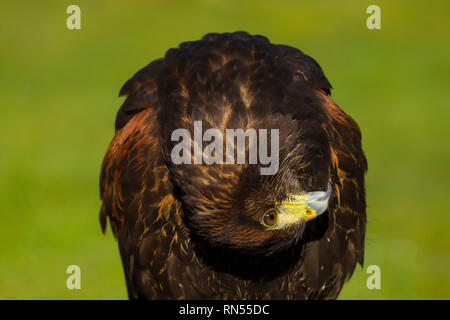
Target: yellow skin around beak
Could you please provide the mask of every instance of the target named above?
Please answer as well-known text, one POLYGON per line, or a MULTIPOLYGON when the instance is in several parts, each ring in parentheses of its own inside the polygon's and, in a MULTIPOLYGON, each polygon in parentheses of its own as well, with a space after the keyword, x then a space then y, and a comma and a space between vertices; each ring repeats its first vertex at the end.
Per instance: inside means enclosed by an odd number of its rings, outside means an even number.
POLYGON ((276 229, 281 229, 295 223, 302 221, 306 222, 315 218, 317 215, 314 209, 307 205, 306 201, 307 199, 307 193, 302 195, 296 195, 292 197, 290 201, 284 201, 280 203, 275 205, 275 207, 279 213, 279 221, 276 229))
POLYGON ((275 209, 278 213, 278 219, 277 224, 269 229, 282 229, 294 224, 301 222, 306 222, 311 220, 322 214, 328 210, 328 204, 332 194, 332 188, 331 183, 328 182, 327 191, 314 191, 302 194, 289 196, 289 200, 276 203, 273 209, 275 209))

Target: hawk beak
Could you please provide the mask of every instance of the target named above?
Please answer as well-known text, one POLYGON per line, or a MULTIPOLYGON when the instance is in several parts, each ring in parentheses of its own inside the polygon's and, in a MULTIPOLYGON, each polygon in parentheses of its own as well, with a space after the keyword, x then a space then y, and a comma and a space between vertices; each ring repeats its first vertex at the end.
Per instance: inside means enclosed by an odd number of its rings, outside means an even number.
POLYGON ((331 197, 332 192, 332 188, 329 182, 327 186, 327 191, 315 191, 304 194, 298 195, 293 195, 289 201, 284 201, 277 205, 277 207, 281 213, 285 216, 283 220, 288 224, 299 221, 301 219, 306 222, 315 218, 325 212, 328 208, 329 201, 331 197))
POLYGON ((331 199, 332 189, 331 185, 328 181, 327 187, 327 191, 325 192, 321 191, 317 191, 309 192, 307 196, 306 204, 315 212, 316 216, 318 216, 325 212, 328 208, 330 197, 331 199))

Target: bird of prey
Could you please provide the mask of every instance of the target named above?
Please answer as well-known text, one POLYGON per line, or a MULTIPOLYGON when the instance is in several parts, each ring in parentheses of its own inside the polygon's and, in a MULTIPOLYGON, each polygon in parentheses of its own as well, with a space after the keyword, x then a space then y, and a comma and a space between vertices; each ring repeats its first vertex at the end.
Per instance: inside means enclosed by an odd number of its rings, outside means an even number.
MULTIPOLYGON (((315 60, 292 46, 272 44, 266 37, 243 32, 206 34, 201 40, 185 42, 167 51, 164 57, 150 63, 125 83, 120 92, 126 99, 118 112, 115 124, 115 135, 106 153, 101 170, 100 184, 102 204, 100 212, 101 228, 105 232, 108 218, 119 247, 129 298, 134 299, 335 299, 358 263, 363 263, 366 218, 364 176, 368 165, 361 146, 361 134, 358 125, 330 97, 331 85, 315 60), (172 138, 176 129, 187 130, 192 140, 195 121, 201 122, 203 132, 209 129, 225 134, 230 129, 278 133, 278 150, 271 146, 271 152, 278 151, 278 168, 274 174, 261 174, 262 162, 251 163, 248 156, 243 163, 196 161, 190 163, 173 161, 173 149, 180 141, 172 138)), ((202 154, 212 142, 204 137, 200 143, 188 140, 202 154)), ((245 136, 245 150, 231 149, 234 155, 251 149, 249 136, 245 136)), ((219 155, 223 150, 216 149, 210 155, 219 155)), ((185 150, 188 158, 194 156, 185 150)))

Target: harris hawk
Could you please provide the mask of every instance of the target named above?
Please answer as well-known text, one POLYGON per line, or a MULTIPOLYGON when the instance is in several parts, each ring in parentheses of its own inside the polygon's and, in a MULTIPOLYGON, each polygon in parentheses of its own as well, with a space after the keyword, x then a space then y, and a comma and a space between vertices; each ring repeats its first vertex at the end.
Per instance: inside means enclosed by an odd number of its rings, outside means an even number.
MULTIPOLYGON (((360 127, 330 97, 331 86, 317 62, 294 47, 273 44, 265 37, 244 32, 206 34, 201 40, 182 43, 139 71, 124 84, 119 94, 127 96, 116 117, 115 135, 106 153, 101 170, 100 184, 102 204, 100 212, 101 228, 105 232, 108 219, 119 246, 129 298, 160 299, 335 299, 357 264, 363 264, 365 226, 366 222, 364 178, 367 164, 361 145, 360 127), (192 134, 194 121, 202 121, 203 126, 223 132, 229 129, 277 129, 279 134, 278 169, 275 174, 261 175, 259 163, 175 163, 172 157, 174 130, 183 128, 192 134)), ((207 141, 203 141, 199 147, 208 146, 207 141)))

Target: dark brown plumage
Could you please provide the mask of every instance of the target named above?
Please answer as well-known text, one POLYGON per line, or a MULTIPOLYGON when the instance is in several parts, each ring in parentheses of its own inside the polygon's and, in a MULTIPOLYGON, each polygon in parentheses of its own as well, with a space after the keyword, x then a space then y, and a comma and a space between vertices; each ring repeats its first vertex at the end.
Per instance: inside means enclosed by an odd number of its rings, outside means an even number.
POLYGON ((345 281, 352 273, 357 262, 363 263, 365 212, 364 175, 367 165, 361 146, 361 135, 357 124, 329 98, 331 86, 317 63, 310 57, 291 47, 271 44, 265 37, 236 32, 224 34, 208 34, 202 40, 183 43, 178 48, 169 50, 164 57, 149 64, 126 82, 119 94, 128 96, 117 114, 116 132, 105 157, 101 173, 101 197, 103 201, 100 216, 103 232, 109 217, 114 234, 118 240, 130 298, 171 299, 332 299, 337 297, 345 281), (171 133, 178 128, 185 128, 192 132, 193 120, 202 120, 204 128, 237 129, 280 128, 280 166, 277 175, 261 176, 257 165, 174 164, 169 156, 172 148, 171 133), (294 194, 327 189, 328 181, 332 187, 332 195, 326 212, 313 220, 300 222, 284 229, 268 230, 259 222, 268 208, 294 194))

